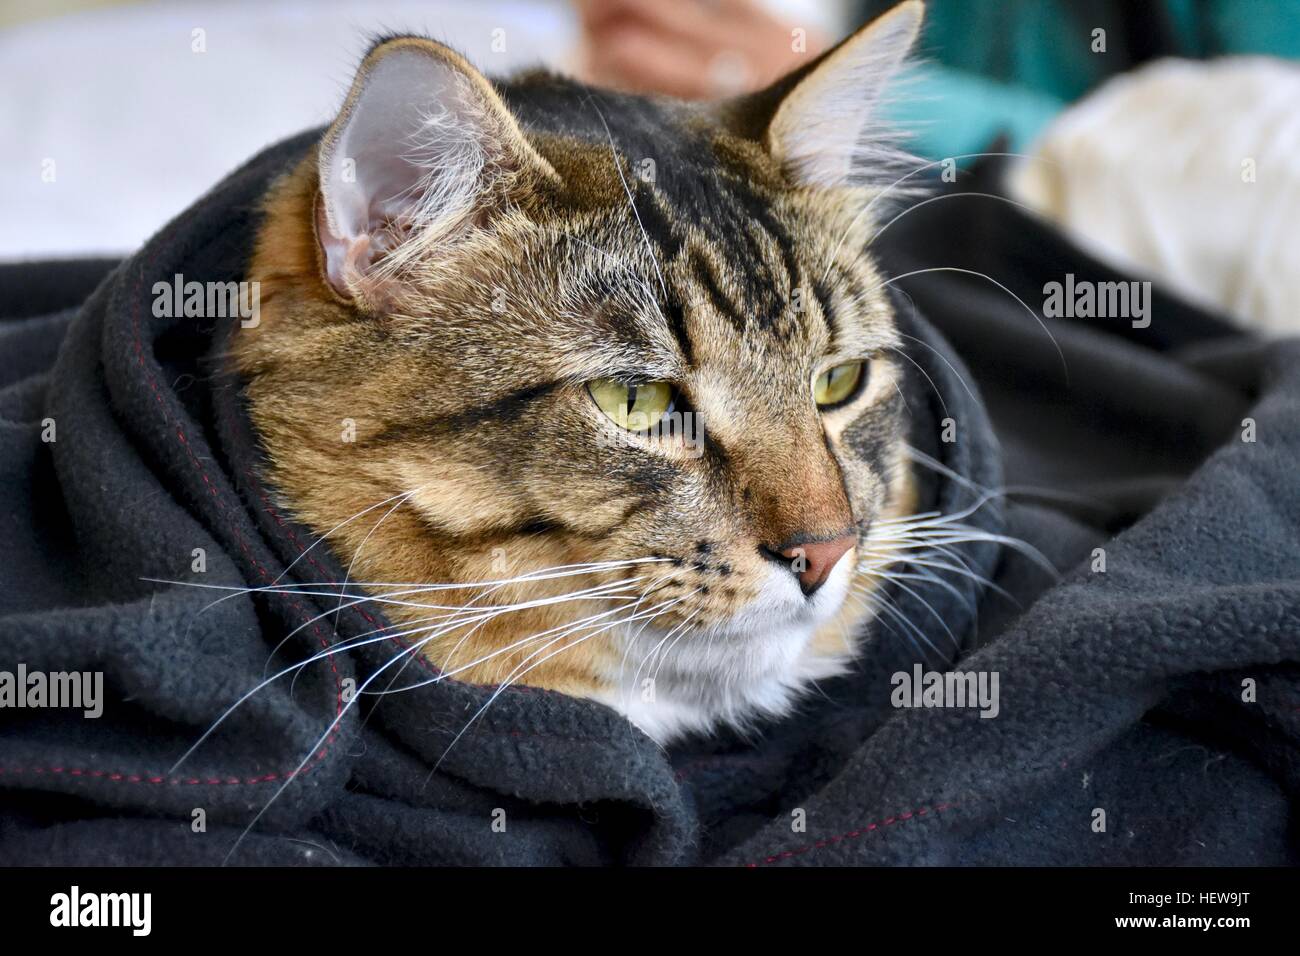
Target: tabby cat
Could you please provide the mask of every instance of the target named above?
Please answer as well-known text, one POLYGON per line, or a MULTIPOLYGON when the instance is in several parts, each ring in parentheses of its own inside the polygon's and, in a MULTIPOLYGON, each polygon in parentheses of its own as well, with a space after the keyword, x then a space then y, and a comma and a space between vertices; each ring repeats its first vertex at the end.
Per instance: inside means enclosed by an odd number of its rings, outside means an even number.
POLYGON ((332 546, 349 576, 449 678, 490 685, 515 682, 597 700, 617 709, 658 742, 785 713, 814 680, 843 671, 871 614, 884 542, 868 548, 875 527, 915 507, 904 439, 899 338, 881 276, 865 250, 898 154, 880 128, 881 99, 919 31, 923 4, 909 0, 764 92, 706 105, 616 94, 540 71, 495 85, 443 44, 407 35, 380 41, 364 59, 341 113, 307 157, 270 189, 248 278, 261 284, 261 324, 238 331, 231 353, 268 461, 266 478, 286 507, 332 546))

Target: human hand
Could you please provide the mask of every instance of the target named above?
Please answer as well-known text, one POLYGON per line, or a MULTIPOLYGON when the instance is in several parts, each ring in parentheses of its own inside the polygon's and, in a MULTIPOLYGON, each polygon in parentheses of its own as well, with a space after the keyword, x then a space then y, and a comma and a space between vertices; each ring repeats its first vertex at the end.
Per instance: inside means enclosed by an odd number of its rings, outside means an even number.
POLYGON ((633 92, 667 94, 689 99, 722 97, 760 88, 815 57, 826 47, 826 40, 814 30, 781 21, 753 0, 574 0, 584 29, 580 73, 586 82, 633 92))

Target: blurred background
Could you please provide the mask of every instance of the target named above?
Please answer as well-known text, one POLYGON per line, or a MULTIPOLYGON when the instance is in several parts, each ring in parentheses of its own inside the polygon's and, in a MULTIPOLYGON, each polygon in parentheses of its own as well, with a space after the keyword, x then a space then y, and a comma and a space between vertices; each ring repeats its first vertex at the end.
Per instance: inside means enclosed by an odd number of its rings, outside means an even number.
MULTIPOLYGON (((541 63, 606 86, 696 98, 720 96, 769 83, 894 3, 890 0, 197 0, 0 0, 0 260, 127 253, 255 151, 289 134, 330 121, 372 36, 387 32, 418 32, 449 42, 491 75, 541 63)), ((1294 241, 1300 193, 1300 0, 931 0, 918 65, 889 107, 918 157, 966 163, 988 149, 1020 154, 1008 176, 1008 193, 1052 219, 1096 252, 1266 328, 1300 327, 1292 305, 1300 295, 1300 244, 1294 241)))

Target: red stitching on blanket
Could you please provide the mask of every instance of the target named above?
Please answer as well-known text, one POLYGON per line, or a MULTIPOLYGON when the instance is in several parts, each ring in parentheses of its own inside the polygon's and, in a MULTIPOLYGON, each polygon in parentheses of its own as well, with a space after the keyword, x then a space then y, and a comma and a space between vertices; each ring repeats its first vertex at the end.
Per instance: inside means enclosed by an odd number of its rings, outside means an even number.
MULTIPOLYGON (((287 535, 301 557, 305 556, 312 567, 321 575, 322 581, 327 581, 329 576, 325 569, 318 563, 316 559, 299 541, 291 525, 277 513, 260 481, 250 467, 245 469, 245 473, 264 505, 264 510, 287 535)), ((356 607, 357 612, 375 629, 380 629, 378 622, 361 607, 356 607)))
MULTIPOLYGON (((142 773, 129 773, 59 767, 15 768, 0 767, 0 775, 63 775, 103 779, 118 782, 182 785, 244 785, 286 780, 310 771, 322 761, 337 738, 339 730, 337 725, 312 759, 301 768, 249 777, 170 778, 142 773)), ((165 420, 169 425, 173 423, 153 372, 147 364, 141 331, 140 314, 143 307, 140 300, 146 274, 153 269, 156 259, 151 257, 146 269, 142 270, 132 293, 134 343, 137 358, 165 420)), ((226 506, 189 443, 179 422, 174 422, 175 434, 223 515, 227 517, 226 506)), ((236 539, 241 549, 266 583, 274 583, 271 575, 256 559, 232 522, 229 529, 236 539)), ((336 689, 336 720, 343 711, 342 679, 333 656, 329 654, 328 660, 335 679, 336 689)), ((312 624, 312 630, 324 650, 329 650, 329 644, 318 624, 312 624)), ((290 600, 290 606, 307 621, 311 617, 300 602, 290 600)))
POLYGON ((796 850, 784 851, 768 857, 761 861, 744 864, 746 868, 754 868, 764 865, 775 864, 783 860, 803 855, 812 851, 875 832, 885 827, 923 817, 929 813, 937 814, 959 806, 953 803, 943 803, 930 807, 926 807, 902 813, 848 832, 817 842, 796 850))

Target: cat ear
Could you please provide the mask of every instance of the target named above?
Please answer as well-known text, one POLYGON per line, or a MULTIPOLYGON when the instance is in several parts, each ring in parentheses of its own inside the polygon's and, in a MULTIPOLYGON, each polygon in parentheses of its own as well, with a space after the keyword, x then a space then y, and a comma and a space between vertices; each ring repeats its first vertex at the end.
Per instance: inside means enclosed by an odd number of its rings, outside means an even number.
POLYGON ((341 113, 323 137, 319 151, 320 198, 316 210, 316 230, 328 283, 340 295, 380 309, 393 299, 402 265, 437 243, 447 241, 482 219, 483 212, 531 175, 557 177, 550 165, 533 149, 489 81, 458 54, 441 44, 420 38, 404 37, 382 42, 363 60, 341 113))
POLYGON ((776 103, 763 137, 770 154, 783 163, 798 183, 815 186, 853 185, 871 179, 871 172, 883 164, 892 168, 901 154, 896 139, 880 117, 887 88, 905 63, 921 27, 925 9, 921 0, 907 0, 863 27, 807 67, 757 96, 776 103))

